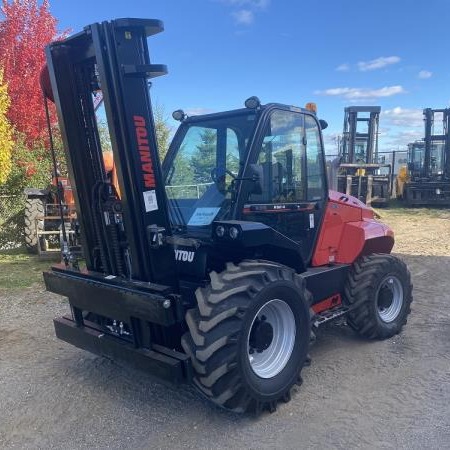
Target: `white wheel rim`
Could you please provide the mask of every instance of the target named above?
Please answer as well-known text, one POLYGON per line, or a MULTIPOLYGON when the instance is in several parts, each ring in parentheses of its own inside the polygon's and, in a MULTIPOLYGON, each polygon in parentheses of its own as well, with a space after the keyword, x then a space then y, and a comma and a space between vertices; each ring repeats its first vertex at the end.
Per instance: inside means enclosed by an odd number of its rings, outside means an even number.
POLYGON ((376 294, 377 302, 377 311, 381 320, 386 323, 392 323, 398 316, 402 308, 404 300, 403 295, 403 287, 401 281, 396 276, 390 275, 382 280, 376 294), (388 302, 382 300, 381 294, 386 288, 389 294, 393 298, 388 302))
POLYGON ((252 322, 247 339, 247 353, 250 365, 254 373, 258 376, 265 379, 272 378, 281 372, 287 364, 292 354, 295 342, 296 332, 296 327, 295 318, 291 308, 285 301, 278 299, 273 299, 262 306, 255 316, 252 322), (261 328, 263 322, 269 325, 264 325, 265 338, 264 349, 255 345, 255 337, 261 328), (272 338, 269 345, 270 331, 269 324, 272 331, 272 338))

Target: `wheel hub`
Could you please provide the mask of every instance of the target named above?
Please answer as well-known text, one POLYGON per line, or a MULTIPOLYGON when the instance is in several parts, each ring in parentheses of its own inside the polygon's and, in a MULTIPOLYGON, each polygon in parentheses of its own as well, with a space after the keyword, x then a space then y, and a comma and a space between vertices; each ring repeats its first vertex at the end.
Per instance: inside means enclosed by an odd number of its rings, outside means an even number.
POLYGON ((384 287, 380 289, 380 290, 378 302, 380 309, 385 309, 389 308, 392 304, 394 297, 392 290, 387 287, 384 287))
POLYGON ((266 321, 266 317, 262 315, 261 319, 257 318, 254 323, 250 334, 249 345, 250 346, 249 353, 252 354, 255 352, 260 353, 267 349, 271 344, 273 340, 273 328, 271 324, 266 321))
POLYGON ((395 276, 390 275, 383 279, 377 291, 377 311, 380 319, 386 323, 393 322, 399 315, 403 305, 404 300, 403 295, 404 297, 403 287, 401 281, 395 276))
POLYGON ((251 368, 256 375, 266 379, 274 377, 283 370, 290 360, 294 347, 296 335, 296 324, 294 314, 291 308, 284 300, 277 299, 266 302, 255 315, 248 334, 247 343, 248 360, 251 368))

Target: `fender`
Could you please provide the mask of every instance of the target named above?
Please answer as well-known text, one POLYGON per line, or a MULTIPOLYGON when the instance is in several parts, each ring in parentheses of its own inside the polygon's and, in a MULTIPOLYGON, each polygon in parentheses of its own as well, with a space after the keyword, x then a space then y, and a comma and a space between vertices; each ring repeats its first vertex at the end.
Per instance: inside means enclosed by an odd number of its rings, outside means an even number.
POLYGON ((26 188, 24 189, 24 193, 28 198, 37 197, 47 197, 50 191, 47 189, 30 188, 26 188))
POLYGON ((342 263, 351 264, 362 255, 370 253, 390 253, 394 244, 394 234, 390 227, 377 221, 374 217, 373 210, 355 198, 330 190, 329 201, 326 208, 325 215, 318 238, 312 261, 312 266, 321 266, 333 263, 342 263))
POLYGON ((341 241, 336 254, 336 262, 343 263, 352 263, 362 255, 370 253, 390 253, 394 244, 394 238, 392 230, 388 226, 373 220, 367 219, 363 221, 350 223, 345 223, 343 231, 341 241), (344 246, 340 244, 345 242, 344 246))

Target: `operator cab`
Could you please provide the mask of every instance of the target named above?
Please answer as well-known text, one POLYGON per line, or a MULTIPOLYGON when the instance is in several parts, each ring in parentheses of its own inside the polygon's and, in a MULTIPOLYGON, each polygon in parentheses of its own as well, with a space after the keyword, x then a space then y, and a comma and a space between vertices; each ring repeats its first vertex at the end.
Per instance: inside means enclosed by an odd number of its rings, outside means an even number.
POLYGON ((173 140, 163 166, 170 218, 173 232, 195 236, 211 236, 213 224, 219 221, 237 220, 261 223, 292 240, 292 245, 298 245, 305 264, 309 261, 327 196, 323 144, 320 130, 321 124, 312 110, 277 104, 260 105, 258 101, 256 107, 186 118, 182 113, 183 120, 173 140))

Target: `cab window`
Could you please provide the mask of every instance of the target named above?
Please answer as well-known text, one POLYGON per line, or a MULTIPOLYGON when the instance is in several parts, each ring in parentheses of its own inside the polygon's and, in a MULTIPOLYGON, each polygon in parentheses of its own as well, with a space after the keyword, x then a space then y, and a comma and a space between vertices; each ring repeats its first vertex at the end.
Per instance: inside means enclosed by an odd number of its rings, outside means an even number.
POLYGON ((305 115, 305 122, 306 153, 307 161, 307 201, 314 201, 324 199, 324 176, 324 165, 322 147, 320 136, 320 131, 316 120, 311 116, 305 115))
POLYGON ((289 111, 276 110, 272 114, 269 121, 257 161, 258 170, 262 177, 262 192, 258 194, 251 194, 249 200, 253 203, 267 203, 272 204, 277 203, 300 202, 305 201, 305 182, 303 132, 303 114, 289 111))

